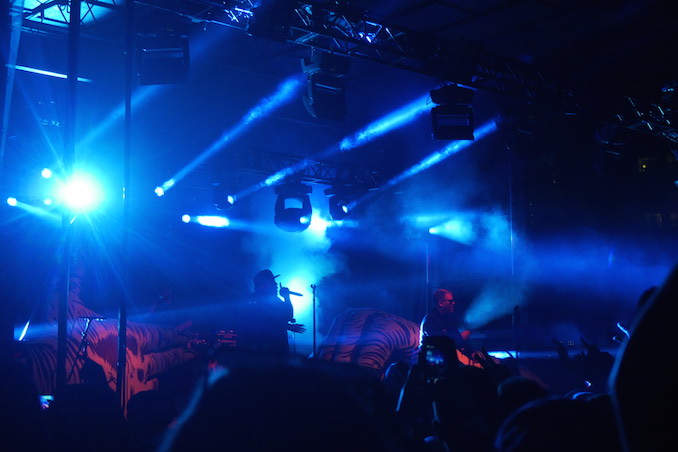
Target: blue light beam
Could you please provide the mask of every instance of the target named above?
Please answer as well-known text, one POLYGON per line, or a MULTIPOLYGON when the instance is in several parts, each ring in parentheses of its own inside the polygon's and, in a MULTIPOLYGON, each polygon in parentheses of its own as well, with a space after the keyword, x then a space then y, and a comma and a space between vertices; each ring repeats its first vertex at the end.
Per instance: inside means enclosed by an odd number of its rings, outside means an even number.
MULTIPOLYGON (((282 82, 274 94, 264 99, 247 113, 236 126, 225 132, 206 149, 202 152, 191 162, 159 187, 162 191, 163 195, 178 182, 185 177, 197 167, 223 149, 227 143, 245 131, 253 122, 264 117, 273 111, 291 100, 297 93, 301 85, 301 77, 295 75, 282 82)), ((156 195, 159 191, 156 187, 156 195)))
POLYGON ((418 116, 432 107, 429 101, 430 97, 428 93, 412 102, 368 125, 368 126, 349 137, 345 137, 340 143, 339 148, 343 152, 363 145, 382 135, 383 135, 403 125, 412 121, 418 116))
MULTIPOLYGON (((101 121, 99 121, 97 126, 90 129, 87 134, 78 144, 78 148, 84 148, 90 145, 91 143, 124 117, 125 111, 125 104, 121 103, 116 107, 101 121)), ((137 88, 132 94, 131 103, 133 109, 138 109, 164 90, 168 89, 168 85, 148 85, 137 88)))
MULTIPOLYGON (((383 117, 350 136, 343 138, 341 142, 318 154, 314 159, 323 159, 329 157, 339 151, 347 151, 363 145, 413 120, 422 113, 430 109, 429 93, 383 117)), ((304 159, 295 165, 282 169, 270 176, 262 182, 240 192, 237 197, 245 197, 262 188, 270 187, 280 182, 286 178, 315 163, 315 160, 304 159)))
POLYGON ((417 164, 406 170, 404 172, 390 180, 384 186, 384 188, 391 187, 429 168, 443 161, 449 157, 477 142, 486 136, 497 130, 495 120, 491 120, 483 125, 475 131, 475 141, 465 140, 454 141, 441 150, 430 155, 417 164))
MULTIPOLYGON (((78 144, 78 148, 86 147, 94 140, 107 131, 125 116, 125 103, 122 102, 111 111, 103 121, 100 121, 98 126, 90 130, 86 136, 78 144)), ((169 90, 171 85, 147 85, 139 87, 132 93, 131 104, 133 110, 137 110, 149 101, 166 91, 169 90)), ((229 36, 227 33, 219 36, 216 40, 213 34, 204 33, 199 40, 191 42, 191 60, 198 60, 216 45, 221 43, 223 38, 229 36)))
POLYGON ((43 218, 56 224, 61 224, 61 216, 49 210, 28 204, 20 201, 14 197, 9 197, 6 202, 11 206, 16 207, 26 213, 39 217, 43 218))
POLYGON ((458 214, 444 223, 430 228, 429 233, 433 235, 437 235, 467 245, 471 245, 475 240, 477 236, 473 222, 467 215, 458 214))
MULTIPOLYGON (((57 78, 64 79, 68 78, 67 74, 60 73, 41 69, 33 68, 26 66, 18 65, 14 65, 13 68, 20 71, 57 78)), ((90 83, 93 81, 86 78, 81 77, 77 77, 77 81, 81 82, 90 83)))

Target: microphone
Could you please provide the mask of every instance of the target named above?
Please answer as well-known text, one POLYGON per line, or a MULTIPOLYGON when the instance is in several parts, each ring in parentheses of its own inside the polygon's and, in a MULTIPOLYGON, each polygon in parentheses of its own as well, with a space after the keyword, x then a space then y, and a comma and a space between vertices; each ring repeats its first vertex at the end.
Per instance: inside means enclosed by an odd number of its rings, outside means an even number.
POLYGON ((93 320, 101 321, 102 320, 107 320, 107 318, 106 317, 96 316, 79 316, 78 318, 82 319, 93 320))
POLYGON ((297 292, 289 291, 289 294, 292 295, 299 296, 303 296, 303 294, 297 292))

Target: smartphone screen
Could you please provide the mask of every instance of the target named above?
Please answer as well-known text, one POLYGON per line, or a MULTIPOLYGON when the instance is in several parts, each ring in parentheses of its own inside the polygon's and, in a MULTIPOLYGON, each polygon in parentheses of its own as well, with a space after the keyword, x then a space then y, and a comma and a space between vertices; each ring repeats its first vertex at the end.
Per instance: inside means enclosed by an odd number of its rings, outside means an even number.
POLYGON ((439 350, 435 349, 426 349, 426 362, 431 365, 435 366, 439 366, 444 364, 445 362, 443 354, 439 350))
POLYGON ((42 409, 45 410, 49 408, 50 404, 53 400, 53 396, 51 395, 40 395, 40 400, 42 409))

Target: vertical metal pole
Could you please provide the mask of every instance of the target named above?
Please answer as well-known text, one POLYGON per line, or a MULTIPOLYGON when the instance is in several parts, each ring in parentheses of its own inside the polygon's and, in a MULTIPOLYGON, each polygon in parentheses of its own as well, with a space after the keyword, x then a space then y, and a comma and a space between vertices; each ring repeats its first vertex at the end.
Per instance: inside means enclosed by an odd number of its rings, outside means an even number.
MULTIPOLYGON (((12 45, 12 23, 15 18, 21 19, 21 15, 15 12, 10 13, 10 7, 9 2, 1 2, 0 7, 0 56, 1 60, 0 75, 0 81, 4 82, 0 87, 3 93, 0 114, 0 191, 3 187, 3 170, 10 102, 13 84, 13 73, 7 65, 15 63, 12 57, 16 50, 12 45)), ((5 291, 6 302, 0 306, 0 360, 11 356, 11 346, 13 339, 13 329, 12 320, 14 316, 13 312, 16 307, 16 289, 10 289, 8 295, 5 291)), ((5 278, 8 278, 6 270, 0 278, 1 287, 5 287, 5 278)), ((6 285, 11 286, 11 281, 7 280, 6 285)), ((2 259, 2 262, 11 262, 10 260, 2 259)), ((4 234, 0 239, 5 239, 4 234)))
POLYGON ((312 304, 312 313, 313 319, 312 323, 313 333, 313 357, 317 359, 317 351, 316 338, 317 334, 316 319, 316 285, 310 285, 313 293, 312 304))
POLYGON ((4 180, 3 176, 4 166, 4 161, 7 144, 7 132, 13 91, 15 70, 14 66, 16 62, 21 32, 21 27, 23 19, 22 12, 18 5, 10 7, 9 2, 2 2, 0 9, 0 54, 2 58, 2 64, 0 68, 0 80, 6 82, 1 86, 3 94, 1 105, 0 116, 0 181, 4 180))
MULTIPOLYGON (((78 59, 80 38, 80 30, 81 0, 70 0, 70 7, 68 41, 68 59, 67 82, 68 95, 67 110, 66 133, 63 155, 64 174, 66 179, 71 178, 75 156, 77 108, 78 59)), ((57 351, 56 386, 57 392, 61 392, 67 383, 66 376, 67 341, 67 325, 70 267, 72 239, 71 212, 64 212, 62 216, 63 244, 62 249, 59 294, 57 351)))
POLYGON ((431 259, 430 255, 429 242, 428 237, 425 241, 425 287, 424 302, 425 306, 424 313, 427 314, 429 313, 431 291, 430 268, 430 263, 431 259))
MULTIPOLYGON (((507 143, 506 147, 509 153, 509 188, 509 221, 510 259, 511 303, 515 303, 515 260, 514 221, 514 159, 511 147, 507 143)), ((515 352, 515 358, 518 359, 520 354, 519 350, 520 346, 519 336, 520 320, 520 306, 516 303, 513 308, 512 319, 512 324, 513 348, 515 352)))
MULTIPOLYGON (((128 1, 126 5, 126 41, 125 112, 124 131, 123 184, 122 192, 123 202, 122 241, 121 245, 120 260, 122 279, 124 285, 129 279, 128 258, 127 253, 129 234, 129 201, 132 119, 132 108, 131 103, 133 87, 134 63, 134 1, 128 1)), ((119 315, 118 346, 117 381, 116 392, 124 411, 126 403, 126 343, 127 321, 127 308, 126 291, 124 287, 120 287, 119 294, 119 315)))

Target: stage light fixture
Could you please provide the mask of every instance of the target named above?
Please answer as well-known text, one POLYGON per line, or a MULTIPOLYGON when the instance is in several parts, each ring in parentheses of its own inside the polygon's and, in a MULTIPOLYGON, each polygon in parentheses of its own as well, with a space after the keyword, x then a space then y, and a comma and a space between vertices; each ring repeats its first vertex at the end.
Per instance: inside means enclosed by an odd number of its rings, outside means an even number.
POLYGON ((456 85, 447 85, 430 92, 431 99, 437 106, 431 109, 433 136, 434 140, 474 140, 474 127, 475 129, 473 110, 471 106, 474 94, 474 90, 456 85))
POLYGON ((228 210, 232 208, 235 204, 237 200, 234 190, 229 190, 229 188, 222 184, 215 184, 214 189, 214 206, 219 210, 228 210))
POLYGON ((469 105, 472 103, 475 92, 474 90, 456 85, 447 85, 440 88, 430 91, 431 101, 434 103, 439 105, 444 104, 469 105))
POLYGON ((348 215, 350 211, 349 202, 338 196, 334 195, 329 198, 329 210, 331 218, 336 221, 341 221, 348 215))
POLYGON ((436 140, 474 140, 474 118, 471 106, 465 105, 440 105, 431 109, 431 113, 433 132, 433 138, 436 140))
POLYGON ((322 52, 315 52, 308 58, 301 59, 302 71, 307 75, 308 87, 303 96, 303 102, 309 114, 316 118, 341 121, 345 118, 347 112, 345 100, 345 93, 343 77, 347 74, 350 67, 350 60, 345 57, 322 52))
POLYGON ((356 196, 355 190, 351 187, 339 186, 335 186, 325 190, 325 193, 328 197, 330 218, 335 221, 340 221, 345 219, 349 214, 356 196))
POLYGON ((312 187, 298 182, 289 182, 278 185, 274 189, 277 196, 275 207, 274 223, 279 229, 289 232, 301 232, 307 229, 310 225, 312 214, 312 208, 309 195, 312 191, 312 187))

